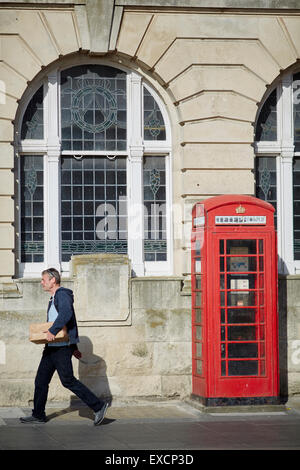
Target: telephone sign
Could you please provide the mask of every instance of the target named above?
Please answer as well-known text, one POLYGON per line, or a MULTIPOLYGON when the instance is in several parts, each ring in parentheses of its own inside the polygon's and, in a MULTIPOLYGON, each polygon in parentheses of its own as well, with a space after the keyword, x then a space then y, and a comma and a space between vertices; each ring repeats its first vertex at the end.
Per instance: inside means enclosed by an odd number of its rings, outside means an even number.
POLYGON ((231 404, 258 404, 278 402, 278 353, 277 308, 277 250, 276 233, 274 227, 274 208, 268 203, 253 197, 232 195, 213 197, 196 204, 193 209, 192 250, 192 325, 193 395, 209 406, 231 404))
POLYGON ((264 216, 259 216, 255 215, 253 216, 216 216, 215 219, 215 224, 217 225, 236 224, 240 225, 241 224, 252 224, 256 225, 261 224, 266 224, 266 217, 264 216))

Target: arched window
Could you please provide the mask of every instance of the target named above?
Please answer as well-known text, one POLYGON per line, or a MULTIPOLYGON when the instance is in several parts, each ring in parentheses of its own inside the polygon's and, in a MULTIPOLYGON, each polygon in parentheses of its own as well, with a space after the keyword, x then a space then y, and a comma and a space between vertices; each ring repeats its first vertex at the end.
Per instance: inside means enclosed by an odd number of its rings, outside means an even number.
POLYGON ((265 102, 260 112, 256 128, 256 134, 255 139, 257 142, 266 141, 277 141, 277 89, 274 89, 272 93, 268 97, 265 102))
POLYGON ((27 105, 20 109, 16 143, 16 152, 19 162, 19 203, 20 211, 18 260, 20 265, 20 275, 38 274, 46 266, 55 266, 68 273, 71 256, 76 254, 95 253, 113 253, 128 254, 134 271, 137 275, 165 273, 171 274, 171 233, 168 207, 170 203, 170 135, 168 119, 161 100, 148 84, 138 75, 108 64, 82 63, 68 68, 53 70, 27 99, 27 105))
POLYGON ((44 121, 43 117, 44 113, 43 106, 43 101, 44 97, 43 86, 41 86, 34 95, 30 101, 28 105, 25 113, 23 118, 21 130, 21 140, 36 139, 44 139, 44 121))
POLYGON ((278 236, 279 268, 281 272, 293 274, 300 272, 300 73, 291 73, 284 74, 268 95, 261 107, 258 114, 256 126, 256 141, 255 145, 256 153, 256 196, 274 204, 278 236))

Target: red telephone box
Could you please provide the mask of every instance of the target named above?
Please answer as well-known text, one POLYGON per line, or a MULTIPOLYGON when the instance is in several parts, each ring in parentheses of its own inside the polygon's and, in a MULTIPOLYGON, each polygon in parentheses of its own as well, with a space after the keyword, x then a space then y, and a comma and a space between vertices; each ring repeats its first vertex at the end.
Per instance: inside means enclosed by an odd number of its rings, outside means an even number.
POLYGON ((277 244, 274 223, 274 208, 268 203, 250 196, 228 195, 213 197, 198 203, 193 207, 192 250, 192 369, 193 395, 207 406, 247 404, 273 404, 279 402, 277 300, 277 244))

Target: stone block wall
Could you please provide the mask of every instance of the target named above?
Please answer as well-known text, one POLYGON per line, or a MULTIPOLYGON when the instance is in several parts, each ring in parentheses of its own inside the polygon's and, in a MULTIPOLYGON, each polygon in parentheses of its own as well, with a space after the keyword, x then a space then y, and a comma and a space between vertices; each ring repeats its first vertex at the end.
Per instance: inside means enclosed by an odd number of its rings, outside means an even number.
POLYGON ((291 276, 280 276, 279 283, 279 356, 280 378, 281 391, 282 395, 291 397, 295 395, 300 395, 300 303, 299 299, 300 279, 299 275, 291 276))
MULTIPOLYGON (((33 381, 42 348, 28 343, 28 328, 31 321, 44 321, 48 297, 41 291, 38 279, 18 280, 18 262, 15 248, 19 235, 15 218, 18 175, 14 160, 13 144, 17 141, 15 121, 25 108, 37 79, 52 70, 54 64, 62 67, 95 54, 106 62, 120 64, 138 73, 156 89, 169 114, 172 138, 172 168, 173 204, 183 209, 174 219, 173 231, 180 231, 180 236, 174 238, 174 272, 178 277, 155 279, 128 279, 128 297, 125 304, 118 304, 118 315, 107 316, 108 309, 95 317, 96 301, 90 303, 86 291, 84 303, 76 297, 82 350, 91 358, 90 364, 74 363, 80 377, 89 383, 99 393, 111 393, 115 396, 154 395, 162 396, 185 395, 190 393, 191 371, 190 338, 190 296, 183 296, 181 275, 190 273, 190 256, 191 208, 194 202, 213 195, 231 193, 254 194, 254 125, 258 109, 268 89, 283 71, 296 64, 300 57, 300 11, 294 5, 290 11, 276 2, 268 2, 278 9, 268 10, 255 3, 256 9, 231 10, 229 1, 222 2, 223 10, 214 1, 190 10, 184 2, 174 2, 166 8, 144 7, 144 2, 114 2, 115 8, 105 8, 106 0, 76 1, 57 6, 55 2, 7 2, 0 7, 0 283, 0 351, 5 349, 5 361, 0 359, 0 404, 26 404, 32 397, 33 381)), ((299 357, 298 306, 299 278, 295 276, 280 279, 280 338, 281 382, 287 393, 299 394, 299 357)), ((49 396, 54 400, 69 396, 54 379, 49 396)), ((65 280, 64 285, 74 287, 75 297, 80 295, 80 274, 65 280)))
MULTIPOLYGON (((118 304, 119 287, 115 283, 115 296, 111 296, 111 285, 104 285, 111 282, 110 276, 103 276, 103 269, 95 273, 90 258, 87 259, 95 281, 102 285, 100 298, 94 284, 88 284, 82 289, 77 277, 63 280, 62 285, 74 290, 80 339, 79 348, 83 355, 83 362, 79 362, 73 357, 75 375, 86 384, 98 395, 124 399, 135 397, 182 397, 189 396, 191 392, 191 297, 183 294, 181 278, 127 278, 128 290, 122 292, 123 302, 118 304), (124 306, 127 297, 127 315, 121 320, 114 321, 120 305, 124 306), (87 313, 91 316, 83 316, 82 305, 94 304, 94 310, 87 313), (102 314, 110 310, 110 318, 102 314)), ((1 344, 5 346, 5 360, 0 358, 0 406, 25 405, 33 398, 34 379, 44 345, 31 344, 28 339, 30 323, 45 322, 49 295, 43 292, 38 279, 26 280, 22 279, 15 282, 15 290, 3 291, 0 302, 0 318, 1 344)), ((72 398, 70 392, 62 387, 56 373, 50 386, 49 401, 68 401, 72 398)), ((114 257, 95 255, 98 263, 106 266, 107 271, 117 265, 114 257)), ((120 274, 128 262, 127 257, 123 257, 118 264, 120 274)), ((86 264, 77 262, 80 257, 73 257, 77 263, 77 274, 80 268, 86 271, 86 264)))
MULTIPOLYGON (((63 280, 62 285, 74 290, 80 339, 79 348, 83 354, 82 363, 73 358, 75 375, 92 389, 97 395, 121 399, 130 399, 138 397, 175 398, 183 399, 191 395, 191 298, 188 286, 184 286, 181 277, 147 278, 127 278, 128 292, 127 314, 122 318, 114 316, 119 313, 119 304, 123 308, 125 304, 116 302, 118 295, 118 287, 116 283, 116 295, 111 297, 109 288, 105 299, 105 279, 103 275, 103 264, 109 270, 111 266, 110 257, 98 255, 94 260, 93 273, 96 281, 104 285, 99 299, 92 283, 82 290, 77 275, 63 280), (81 307, 88 299, 95 309, 89 312, 90 317, 82 315, 78 300, 81 295, 81 307), (97 273, 95 269, 95 259, 102 267, 97 273), (111 317, 103 316, 103 311, 107 312, 111 308, 111 317)), ((27 406, 33 397, 34 378, 44 346, 29 343, 29 323, 45 321, 49 295, 42 291, 39 279, 21 280, 1 288, 0 296, 0 406, 27 406)), ((300 308, 298 296, 300 285, 300 276, 288 276, 279 278, 279 345, 280 391, 283 399, 300 394, 300 308)), ((49 394, 50 402, 70 402, 72 397, 69 391, 63 388, 56 374, 51 383, 49 394)), ((73 263, 77 263, 77 270, 87 271, 87 265, 91 260, 84 255, 78 264, 78 257, 74 257, 73 263)), ((121 273, 128 261, 127 257, 120 257, 119 266, 121 273)), ((123 290, 122 297, 124 302, 126 296, 123 290)), ((114 259, 114 268, 118 265, 114 259)))
POLYGON ((181 208, 180 215, 174 219, 174 231, 178 225, 188 228, 174 242, 174 274, 181 276, 190 272, 188 249, 191 220, 191 215, 187 209, 194 201, 214 195, 231 193, 254 194, 254 125, 258 110, 267 90, 284 70, 296 63, 300 56, 299 10, 290 10, 277 4, 277 10, 267 10, 258 5, 253 11, 240 6, 240 11, 230 9, 231 2, 224 2, 224 9, 220 10, 217 4, 208 2, 205 9, 192 9, 183 2, 174 2, 165 9, 165 2, 155 2, 159 7, 147 5, 142 1, 114 3, 115 8, 107 9, 106 0, 94 2, 76 1, 58 7, 55 2, 10 2, 1 7, 0 34, 0 221, 3 235, 0 245, 0 279, 5 283, 18 274, 18 262, 14 250, 18 237, 14 211, 16 203, 14 186, 17 181, 17 172, 14 165, 12 144, 18 139, 16 123, 20 114, 26 105, 36 81, 51 70, 55 63, 62 67, 92 54, 99 55, 103 61, 115 62, 136 71, 154 87, 165 105, 170 119, 172 139, 172 167, 173 205, 181 208))

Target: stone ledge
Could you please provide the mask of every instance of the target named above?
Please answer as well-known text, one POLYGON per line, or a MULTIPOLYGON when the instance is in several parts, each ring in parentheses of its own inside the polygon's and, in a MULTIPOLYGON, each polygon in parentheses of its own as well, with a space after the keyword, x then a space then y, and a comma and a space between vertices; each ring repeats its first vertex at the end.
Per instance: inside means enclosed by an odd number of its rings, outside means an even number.
POLYGON ((10 282, 12 283, 6 283, 0 284, 0 298, 19 298, 23 296, 23 295, 19 290, 17 284, 14 282, 10 282))
POLYGON ((279 274, 278 277, 279 280, 300 280, 300 274, 289 274, 283 275, 285 274, 279 274))
POLYGON ((281 0, 279 5, 278 0, 249 0, 246 2, 243 0, 117 0, 116 3, 118 6, 143 8, 144 7, 151 7, 180 8, 194 8, 217 9, 223 8, 248 10, 253 9, 263 10, 268 9, 284 10, 289 9, 294 9, 299 10, 299 4, 298 0, 281 0))
POLYGON ((240 414, 245 413, 249 414, 250 413, 265 413, 282 412, 286 412, 287 408, 285 404, 273 405, 247 405, 225 406, 205 406, 199 401, 195 399, 191 398, 184 400, 187 404, 191 406, 204 413, 213 414, 217 414, 215 413, 222 414, 229 414, 236 413, 240 414))

